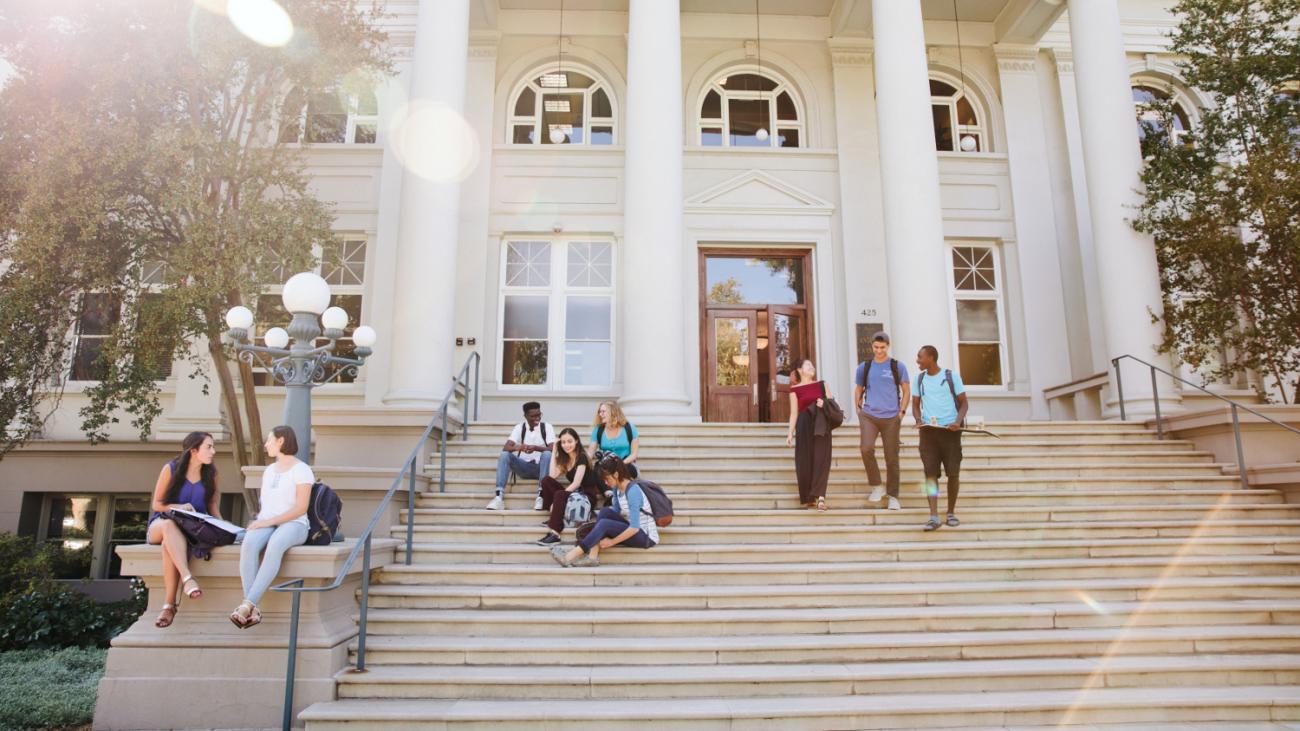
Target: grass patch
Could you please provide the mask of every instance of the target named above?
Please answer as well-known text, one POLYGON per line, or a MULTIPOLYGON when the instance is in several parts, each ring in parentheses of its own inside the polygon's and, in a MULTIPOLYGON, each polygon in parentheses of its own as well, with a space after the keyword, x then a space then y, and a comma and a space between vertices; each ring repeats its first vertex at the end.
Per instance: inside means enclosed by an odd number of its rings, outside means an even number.
POLYGON ((107 649, 94 648, 66 648, 57 650, 35 649, 0 652, 0 729, 28 730, 35 729, 63 729, 83 727, 92 722, 98 682, 104 670, 107 649))

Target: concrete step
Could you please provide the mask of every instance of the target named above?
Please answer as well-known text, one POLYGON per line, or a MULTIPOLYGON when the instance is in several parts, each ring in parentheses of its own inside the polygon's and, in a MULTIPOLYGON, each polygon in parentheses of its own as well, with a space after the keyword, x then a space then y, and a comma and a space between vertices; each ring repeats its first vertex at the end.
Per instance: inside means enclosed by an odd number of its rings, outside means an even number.
MULTIPOLYGON (((962 478, 993 477, 1009 481, 1021 479, 1104 478, 1121 478, 1138 481, 1151 478, 1223 476, 1223 465, 1211 462, 1195 463, 1137 463, 1116 460, 1106 464, 1090 465, 1073 465, 1059 461, 1049 461, 1043 464, 1003 463, 991 464, 961 464, 962 478)), ((694 479, 702 474, 710 475, 714 480, 732 483, 749 483, 760 480, 783 479, 792 482, 795 478, 793 457, 781 463, 764 464, 751 461, 746 464, 726 467, 705 462, 686 462, 679 464, 654 464, 647 462, 641 466, 644 475, 664 484, 672 484, 694 479)), ((458 481, 471 480, 495 481, 496 461, 479 460, 471 464, 448 466, 448 475, 455 475, 458 481)), ((843 459, 829 471, 832 477, 853 478, 861 482, 866 482, 865 471, 860 460, 843 459)), ((919 459, 903 459, 900 468, 900 478, 905 482, 918 482, 925 479, 919 459)), ((426 471, 438 472, 438 463, 426 465, 426 471)))
MULTIPOLYGON (((1274 504, 1134 504, 1118 506, 1092 505, 983 507, 969 505, 963 499, 961 513, 965 521, 973 523, 1034 522, 1089 522, 1126 520, 1136 518, 1157 518, 1161 521, 1214 520, 1300 520, 1300 505, 1274 504)), ((672 528, 690 527, 743 526, 795 527, 837 525, 857 526, 878 525, 916 525, 918 509, 928 514, 920 499, 911 499, 904 510, 891 511, 876 507, 865 509, 834 509, 823 513, 809 510, 739 509, 709 510, 675 509, 672 528)), ((533 528, 545 519, 546 514, 528 509, 489 511, 479 507, 459 509, 417 508, 413 517, 417 526, 504 526, 533 528)), ((405 525, 409 516, 403 509, 399 521, 405 525)))
MULTIPOLYGON (((601 560, 609 566, 671 564, 746 564, 776 562, 841 563, 848 561, 961 561, 983 559, 1046 558, 1114 558, 1130 556, 1246 555, 1300 555, 1300 535, 1207 537, 1107 538, 1062 539, 1052 531, 1044 531, 1045 537, 1028 540, 981 540, 974 533, 955 540, 951 536, 969 528, 943 528, 932 533, 922 533, 918 525, 915 540, 878 542, 847 542, 828 544, 680 544, 667 537, 664 543, 650 550, 616 549, 605 552, 601 560)), ((413 547, 413 560, 421 563, 528 564, 556 567, 547 550, 535 545, 514 543, 446 544, 416 542, 413 547)), ((404 558, 405 546, 398 546, 399 559, 404 558)))
MULTIPOLYGON (((577 641, 572 637, 477 636, 416 634, 399 635, 367 634, 367 662, 377 665, 540 666, 551 668, 598 665, 604 667, 672 665, 716 666, 765 663, 842 663, 974 659, 1061 658, 1144 655, 1190 656, 1195 654, 1300 653, 1300 625, 1219 623, 1206 626, 1194 625, 992 630, 971 631, 879 632, 849 634, 719 635, 668 637, 619 637, 616 652, 600 652, 612 646, 609 639, 577 641)), ((355 639, 349 647, 355 652, 355 639)))
POLYGON ((606 609, 587 611, 408 609, 371 608, 368 614, 369 633, 376 635, 403 635, 420 634, 495 637, 596 637, 600 638, 737 636, 845 634, 880 632, 959 632, 1022 629, 1070 629, 1104 627, 1149 627, 1263 624, 1300 625, 1300 600, 1270 599, 1224 601, 1180 601, 1114 602, 1093 606, 1077 601, 1071 603, 751 609, 606 609))
MULTIPOLYGON (((1185 520, 1091 520, 1067 522, 1063 520, 987 523, 967 518, 959 527, 940 530, 926 535, 921 529, 929 511, 912 509, 899 512, 886 524, 829 525, 779 525, 671 526, 661 531, 661 546, 672 545, 727 544, 733 546, 762 546, 794 545, 801 550, 810 545, 856 541, 909 541, 944 542, 1030 540, 1041 538, 1068 540, 1186 537, 1284 536, 1300 542, 1300 519, 1229 520, 1196 518, 1185 520)), ((474 544, 531 543, 547 533, 541 526, 466 525, 418 525, 414 527, 415 540, 422 544, 474 544)), ((392 537, 406 537, 406 527, 394 526, 389 530, 392 537)))
POLYGON ((586 610, 594 606, 636 607, 640 609, 722 609, 933 606, 1003 604, 1081 603, 1106 612, 1111 602, 1261 599, 1293 599, 1300 596, 1300 576, 1194 577, 1147 576, 1126 578, 987 581, 976 580, 899 582, 884 584, 863 582, 786 585, 657 586, 570 586, 558 593, 553 585, 529 583, 530 577, 518 577, 521 583, 515 586, 467 586, 391 583, 387 574, 369 588, 370 607, 380 609, 586 610))
POLYGON ((769 588, 775 594, 805 585, 856 584, 877 587, 882 594, 895 591, 893 584, 911 585, 918 581, 946 583, 1052 581, 1073 582, 1083 587, 1096 580, 1205 578, 1300 577, 1300 555, 1258 555, 1230 554, 1226 555, 1182 555, 1172 564, 1167 556, 1073 558, 967 559, 955 562, 913 561, 856 561, 840 563, 668 564, 619 565, 612 571, 612 564, 592 569, 561 569, 552 563, 532 565, 490 564, 486 563, 389 565, 378 574, 372 589, 389 584, 440 587, 603 587, 706 587, 737 586, 769 588))
POLYGON ((984 692, 1026 690, 1137 687, 1297 685, 1300 681, 1300 654, 1209 654, 1198 656, 1121 656, 1115 657, 822 664, 771 664, 706 666, 568 667, 559 672, 551 668, 499 666, 466 666, 370 665, 366 673, 341 672, 337 677, 339 698, 372 698, 516 700, 739 698, 750 696, 841 696, 931 692, 940 687, 946 692, 984 692))
MULTIPOLYGON (((1075 505, 1102 506, 1209 504, 1235 505, 1256 504, 1281 505, 1284 501, 1280 491, 1267 489, 1242 490, 1236 487, 1225 490, 1186 488, 1175 489, 1077 490, 997 490, 984 486, 974 487, 964 483, 960 502, 964 510, 983 507, 1062 507, 1075 505)), ((676 511, 705 510, 776 510, 793 515, 790 511, 798 507, 797 495, 788 487, 782 490, 738 496, 733 493, 702 492, 678 493, 672 495, 676 511)), ((422 492, 417 494, 417 509, 452 510, 480 513, 491 496, 491 489, 478 486, 472 491, 422 492)), ((526 492, 528 485, 517 485, 508 489, 505 498, 507 512, 531 512, 535 493, 526 492)), ((835 495, 836 511, 878 509, 879 504, 866 502, 870 491, 865 487, 850 495, 835 495)), ((900 492, 900 502, 904 507, 921 508, 926 504, 923 495, 914 489, 900 492)))

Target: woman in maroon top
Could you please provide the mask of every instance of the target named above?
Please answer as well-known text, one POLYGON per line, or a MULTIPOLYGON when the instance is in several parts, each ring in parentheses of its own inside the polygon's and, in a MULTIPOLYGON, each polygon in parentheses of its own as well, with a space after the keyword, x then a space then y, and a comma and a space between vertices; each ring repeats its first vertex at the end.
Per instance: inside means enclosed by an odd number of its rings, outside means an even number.
POLYGON ((813 434, 816 409, 822 407, 826 398, 833 398, 826 389, 824 382, 816 379, 816 370, 811 360, 805 359, 797 370, 791 371, 790 418, 787 446, 795 446, 795 462, 801 505, 806 508, 815 506, 820 511, 827 511, 825 496, 831 462, 831 432, 819 436, 813 434))

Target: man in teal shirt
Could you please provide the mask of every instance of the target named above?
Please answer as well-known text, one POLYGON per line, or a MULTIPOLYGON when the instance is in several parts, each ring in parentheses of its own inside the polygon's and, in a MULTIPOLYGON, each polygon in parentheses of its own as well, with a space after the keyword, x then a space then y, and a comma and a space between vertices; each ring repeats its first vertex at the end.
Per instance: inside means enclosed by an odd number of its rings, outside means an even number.
POLYGON ((919 450, 925 478, 930 517, 924 528, 928 532, 941 527, 937 509, 938 480, 941 468, 947 475, 947 509, 946 524, 954 527, 960 524, 955 512, 959 488, 959 472, 962 459, 961 432, 969 407, 964 385, 959 376, 950 369, 941 369, 937 363, 938 351, 934 346, 924 345, 917 354, 918 373, 912 400, 913 415, 919 428, 920 436, 919 450))

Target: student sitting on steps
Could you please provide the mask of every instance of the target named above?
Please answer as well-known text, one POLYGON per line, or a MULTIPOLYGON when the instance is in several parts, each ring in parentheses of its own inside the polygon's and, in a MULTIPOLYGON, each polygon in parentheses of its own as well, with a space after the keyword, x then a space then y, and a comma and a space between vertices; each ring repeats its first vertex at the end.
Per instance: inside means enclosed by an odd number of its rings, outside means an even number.
POLYGON ((555 434, 553 427, 542 420, 540 403, 531 401, 523 404, 524 421, 514 427, 507 439, 498 458, 496 473, 495 496, 486 507, 490 510, 504 510, 503 494, 508 477, 512 473, 529 480, 537 480, 537 492, 533 508, 536 512, 543 510, 542 481, 548 474, 555 434))
POLYGON ((591 531, 572 549, 567 551, 559 546, 552 548, 552 557, 564 568, 599 566, 599 554, 602 549, 619 546, 647 549, 654 547, 659 541, 658 527, 649 501, 641 487, 635 483, 628 465, 617 456, 608 456, 597 465, 598 473, 606 486, 613 490, 612 505, 601 510, 591 531))
POLYGON ((554 455, 551 461, 549 473, 542 481, 543 510, 549 510, 548 533, 537 542, 544 546, 558 544, 565 525, 566 507, 572 495, 577 494, 586 496, 591 512, 595 511, 600 497, 601 485, 595 470, 591 465, 577 433, 573 428, 564 428, 560 433, 554 455), (567 487, 559 482, 560 475, 565 475, 568 482, 567 487))
POLYGON ((593 425, 591 440, 587 448, 589 457, 594 463, 606 454, 616 455, 628 466, 634 478, 639 475, 639 469, 635 466, 638 456, 639 439, 636 427, 630 423, 615 401, 605 401, 599 405, 593 425))
POLYGON ((918 373, 912 403, 913 414, 919 429, 919 451, 925 478, 925 488, 930 511, 930 517, 923 529, 931 532, 941 526, 937 510, 938 481, 941 467, 947 475, 947 512, 946 525, 955 527, 960 524, 955 512, 959 489, 959 475, 962 458, 961 430, 966 418, 969 405, 964 386, 959 376, 950 369, 941 369, 937 363, 938 351, 934 346, 926 345, 921 348, 917 356, 918 373))

